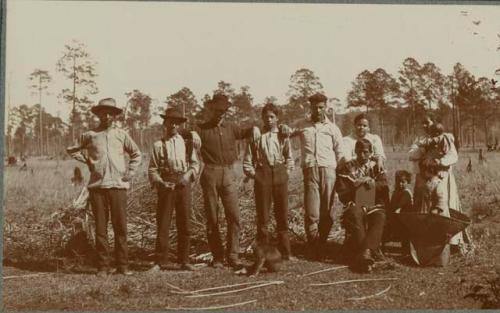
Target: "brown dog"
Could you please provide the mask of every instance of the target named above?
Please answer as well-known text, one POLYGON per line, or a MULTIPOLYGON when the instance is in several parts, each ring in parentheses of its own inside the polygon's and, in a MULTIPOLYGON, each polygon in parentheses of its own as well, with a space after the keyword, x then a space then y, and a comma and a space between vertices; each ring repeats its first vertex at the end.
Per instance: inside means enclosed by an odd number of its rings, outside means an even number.
POLYGON ((268 244, 257 244, 254 250, 255 263, 251 267, 249 273, 250 276, 257 276, 264 266, 268 272, 279 272, 282 262, 282 256, 279 250, 275 246, 268 244))

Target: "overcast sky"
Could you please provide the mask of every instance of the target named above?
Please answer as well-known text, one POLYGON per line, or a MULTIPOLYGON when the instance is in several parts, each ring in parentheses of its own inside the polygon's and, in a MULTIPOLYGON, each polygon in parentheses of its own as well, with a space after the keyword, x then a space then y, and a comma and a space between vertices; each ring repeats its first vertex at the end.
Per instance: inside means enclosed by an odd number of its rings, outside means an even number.
POLYGON ((72 85, 55 71, 55 64, 62 54, 64 46, 74 38, 84 43, 97 66, 99 93, 93 97, 94 102, 104 97, 115 97, 122 105, 126 100, 124 93, 138 88, 160 102, 184 86, 189 87, 198 98, 214 90, 218 81, 223 80, 232 83, 235 88, 248 85, 256 103, 260 103, 266 96, 275 96, 281 101, 285 100, 290 76, 298 69, 304 67, 311 69, 318 75, 329 97, 338 97, 344 103, 352 81, 363 69, 374 70, 380 66, 395 76, 404 59, 411 56, 421 63, 433 62, 447 75, 456 62, 460 62, 476 76, 493 77, 495 69, 500 67, 500 51, 495 51, 500 42, 500 6, 410 5, 290 4, 171 3, 167 2, 30 1, 8 0, 7 5, 7 30, 6 103, 13 105, 37 103, 37 97, 30 94, 28 76, 36 68, 48 70, 53 77, 53 82, 43 102, 49 112, 66 118, 70 107, 57 101, 57 96, 61 89, 72 85), (478 26, 472 21, 480 21, 478 26))

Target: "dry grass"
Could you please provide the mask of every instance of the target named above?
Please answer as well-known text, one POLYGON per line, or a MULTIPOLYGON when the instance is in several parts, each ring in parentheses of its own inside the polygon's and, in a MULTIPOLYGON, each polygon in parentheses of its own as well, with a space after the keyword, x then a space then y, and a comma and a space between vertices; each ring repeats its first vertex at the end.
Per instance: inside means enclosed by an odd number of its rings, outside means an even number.
MULTIPOLYGON (((370 277, 377 278, 398 277, 396 282, 375 282, 326 287, 309 287, 310 283, 327 282, 362 278, 367 277, 345 269, 301 278, 301 274, 334 266, 339 263, 331 252, 338 251, 339 238, 334 238, 326 251, 330 256, 324 263, 301 261, 287 264, 281 273, 268 274, 252 279, 235 275, 228 270, 202 269, 194 273, 171 271, 153 275, 144 272, 151 264, 152 241, 145 241, 132 257, 132 268, 138 272, 132 277, 111 276, 103 280, 90 274, 93 269, 83 262, 68 262, 66 258, 58 258, 46 252, 61 238, 48 239, 42 236, 55 233, 40 226, 40 221, 44 220, 59 208, 66 208, 80 190, 69 185, 75 161, 61 162, 57 173, 55 161, 27 162, 35 170, 33 174, 8 167, 6 174, 6 206, 4 210, 5 220, 32 227, 31 231, 25 229, 17 238, 35 242, 31 250, 22 251, 26 260, 4 263, 4 275, 19 275, 37 272, 47 272, 41 276, 3 280, 3 309, 14 310, 43 309, 60 310, 159 310, 169 307, 203 307, 228 304, 257 299, 257 302, 235 309, 248 310, 273 309, 292 310, 315 309, 394 309, 407 308, 420 309, 431 308, 454 309, 479 308, 482 304, 481 299, 463 298, 474 290, 489 293, 489 298, 495 297, 487 282, 497 275, 495 270, 500 256, 500 217, 499 211, 500 177, 500 154, 487 154, 488 162, 483 165, 477 165, 477 154, 470 154, 473 161, 473 173, 465 173, 469 153, 463 153, 456 170, 462 203, 475 222, 470 229, 478 249, 475 255, 465 258, 453 257, 451 265, 445 268, 417 268, 395 257, 378 267, 370 277), (225 297, 191 299, 169 293, 167 282, 188 290, 244 282, 250 280, 284 280, 285 284, 267 287, 225 297), (349 301, 348 298, 369 295, 385 289, 390 283, 393 287, 382 296, 362 301, 349 301)), ((241 202, 244 219, 244 246, 254 235, 254 213, 251 184, 240 181, 241 202)), ((297 168, 290 180, 290 202, 292 225, 301 225, 302 190, 301 173, 297 168)), ((145 179, 144 168, 134 182, 135 192, 142 195, 135 200, 134 207, 141 208, 144 215, 151 214, 154 197, 145 189, 138 192, 145 179)), ((391 184, 394 170, 407 168, 405 153, 390 153, 388 163, 391 184)), ((295 226, 294 251, 301 257, 303 228, 295 226)), ((198 254, 208 251, 204 240, 200 240, 192 251, 198 254)), ((201 215, 202 202, 195 190, 195 213, 201 215)), ((6 242, 4 236, 4 256, 13 254, 13 246, 6 242)), ((204 229, 199 227, 196 236, 204 239, 204 229)))
POLYGON ((88 173, 84 169, 84 165, 76 161, 69 160, 65 161, 43 160, 30 159, 27 161, 28 167, 28 171, 21 171, 20 166, 12 167, 5 167, 4 177, 5 185, 5 214, 13 211, 17 212, 32 208, 39 210, 53 210, 58 208, 67 207, 82 188, 73 186, 71 182, 74 167, 78 166, 82 169, 82 173, 88 177, 88 173))

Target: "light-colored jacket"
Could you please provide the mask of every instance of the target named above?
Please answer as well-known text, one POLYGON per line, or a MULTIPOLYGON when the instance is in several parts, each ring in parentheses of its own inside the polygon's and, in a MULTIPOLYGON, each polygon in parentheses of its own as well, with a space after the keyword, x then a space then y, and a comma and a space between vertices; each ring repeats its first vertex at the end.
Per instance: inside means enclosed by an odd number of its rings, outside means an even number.
POLYGON ((67 152, 75 159, 86 164, 90 172, 90 177, 88 185, 88 189, 97 188, 111 188, 128 189, 131 185, 121 179, 126 175, 133 176, 136 172, 141 160, 141 153, 138 147, 130 137, 127 132, 121 129, 113 127, 102 131, 89 131, 82 134, 79 145, 74 146, 67 148, 67 152), (129 155, 129 159, 128 164, 126 164, 125 153, 129 155), (86 151, 85 155, 82 151, 86 151))
POLYGON ((335 168, 340 160, 345 158, 345 152, 343 146, 343 138, 341 132, 337 126, 328 120, 322 122, 314 123, 309 120, 303 122, 303 124, 293 131, 293 135, 297 134, 300 136, 301 144, 302 168, 307 168, 315 166, 322 167, 328 167, 335 168))
POLYGON ((152 149, 150 161, 148 169, 148 174, 150 182, 153 187, 157 187, 158 183, 162 183, 164 181, 174 180, 179 176, 191 170, 191 179, 193 180, 200 171, 200 163, 195 149, 187 149, 185 142, 181 135, 178 134, 169 138, 164 138, 155 142, 152 149), (190 155, 187 157, 188 152, 190 155))

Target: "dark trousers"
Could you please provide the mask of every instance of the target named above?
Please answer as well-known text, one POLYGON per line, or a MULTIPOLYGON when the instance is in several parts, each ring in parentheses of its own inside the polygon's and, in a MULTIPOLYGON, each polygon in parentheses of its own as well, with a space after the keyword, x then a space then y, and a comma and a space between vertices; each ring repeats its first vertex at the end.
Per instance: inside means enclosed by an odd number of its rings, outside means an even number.
POLYGON ((269 234, 268 229, 271 206, 274 201, 274 213, 277 227, 279 250, 285 258, 291 255, 290 243, 288 231, 288 177, 285 166, 271 167, 266 166, 256 169, 254 189, 256 205, 257 221, 257 242, 269 244, 269 234))
POLYGON ((157 238, 156 243, 157 265, 166 265, 168 261, 170 228, 173 210, 175 214, 177 233, 177 252, 178 262, 186 265, 189 261, 190 231, 189 222, 191 206, 191 187, 189 183, 186 186, 172 190, 160 187, 158 191, 158 202, 156 215, 157 225, 157 238))
POLYGON ((218 216, 218 199, 221 198, 224 209, 227 226, 227 250, 226 254, 229 261, 232 262, 237 261, 239 257, 240 216, 240 210, 238 200, 237 178, 233 166, 225 166, 227 167, 206 165, 201 176, 200 181, 203 190, 204 204, 207 221, 207 235, 209 247, 211 251, 215 261, 222 261, 224 258, 224 249, 220 234, 219 226, 220 222, 218 216))
POLYGON ((343 247, 347 250, 346 252, 350 254, 357 254, 367 249, 373 250, 379 248, 383 234, 386 216, 385 215, 385 210, 381 209, 376 209, 368 213, 365 212, 360 206, 352 205, 344 212, 343 219, 343 224, 346 230, 346 241, 343 247))
POLYGON ((107 227, 110 216, 114 232, 115 250, 115 255, 117 266, 122 269, 126 268, 128 264, 127 233, 127 216, 126 212, 127 200, 127 194, 125 189, 118 189, 114 188, 110 189, 97 188, 89 189, 89 197, 95 221, 97 264, 98 268, 104 269, 110 266, 110 260, 107 227))

